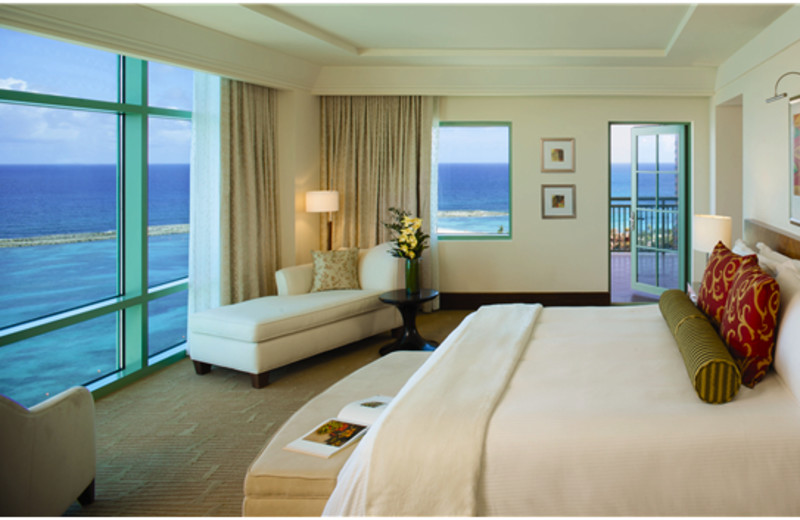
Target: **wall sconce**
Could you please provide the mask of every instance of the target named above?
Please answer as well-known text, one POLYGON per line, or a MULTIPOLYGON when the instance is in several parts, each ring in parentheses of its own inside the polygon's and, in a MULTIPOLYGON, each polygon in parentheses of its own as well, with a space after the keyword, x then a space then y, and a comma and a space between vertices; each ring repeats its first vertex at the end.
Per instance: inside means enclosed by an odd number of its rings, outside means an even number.
POLYGON ((766 103, 771 103, 778 100, 782 99, 788 96, 788 92, 784 92, 780 94, 777 93, 778 86, 781 80, 785 77, 789 75, 800 75, 800 72, 794 72, 790 71, 780 76, 776 82, 774 90, 774 95, 766 100, 766 103))
POLYGON ((327 223, 328 227, 328 240, 327 249, 331 251, 332 245, 332 212, 339 211, 339 195, 338 191, 332 190, 323 190, 319 191, 310 191, 306 193, 306 211, 316 213, 328 212, 328 218, 327 223))

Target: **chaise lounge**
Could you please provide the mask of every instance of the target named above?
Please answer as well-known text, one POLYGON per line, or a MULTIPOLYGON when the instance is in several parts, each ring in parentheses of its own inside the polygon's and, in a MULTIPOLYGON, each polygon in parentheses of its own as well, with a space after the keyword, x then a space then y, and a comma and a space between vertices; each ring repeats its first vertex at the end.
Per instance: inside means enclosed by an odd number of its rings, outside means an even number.
POLYGON ((401 316, 395 308, 379 301, 378 296, 383 292, 402 287, 401 262, 389 254, 390 242, 358 252, 358 289, 311 291, 315 273, 312 263, 284 268, 275 273, 279 295, 262 297, 193 314, 189 318, 188 349, 197 374, 207 374, 213 365, 251 374, 253 387, 260 388, 267 384, 271 370, 317 354, 401 326, 401 316))

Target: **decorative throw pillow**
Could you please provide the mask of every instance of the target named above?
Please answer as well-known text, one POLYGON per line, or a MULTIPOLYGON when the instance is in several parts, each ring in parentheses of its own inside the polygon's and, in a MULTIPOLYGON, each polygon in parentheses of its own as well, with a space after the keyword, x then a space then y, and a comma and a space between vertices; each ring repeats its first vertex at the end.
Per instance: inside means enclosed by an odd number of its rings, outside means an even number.
POLYGON ((751 255, 742 257, 732 252, 720 240, 709 257, 709 261, 704 271, 702 283, 698 295, 697 305, 710 319, 713 325, 719 327, 732 282, 740 268, 745 265, 755 264, 757 260, 755 255, 751 255))
POLYGON ((742 374, 742 384, 752 388, 765 376, 773 360, 775 341, 775 332, 778 312, 780 305, 780 290, 777 282, 756 264, 752 264, 740 268, 733 280, 726 304, 720 330, 720 334, 727 345, 742 374))
POLYGON ((330 290, 359 289, 358 268, 358 248, 352 248, 333 251, 312 251, 312 264, 313 278, 311 292, 316 292, 330 290))
POLYGON ((731 401, 736 395, 741 384, 741 377, 739 369, 727 348, 716 332, 706 316, 692 304, 689 298, 684 292, 674 289, 663 292, 659 301, 659 307, 666 322, 675 339, 683 359, 691 382, 698 396, 702 400, 712 404, 719 404, 731 401))

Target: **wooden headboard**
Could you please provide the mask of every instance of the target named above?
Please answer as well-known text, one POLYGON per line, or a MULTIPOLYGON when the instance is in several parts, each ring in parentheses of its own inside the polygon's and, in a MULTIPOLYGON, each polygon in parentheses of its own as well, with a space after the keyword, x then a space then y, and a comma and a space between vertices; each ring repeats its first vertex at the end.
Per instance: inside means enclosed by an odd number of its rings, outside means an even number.
POLYGON ((744 241, 753 248, 757 242, 762 242, 774 250, 792 258, 800 259, 800 237, 793 235, 769 225, 756 220, 746 219, 744 222, 744 241))

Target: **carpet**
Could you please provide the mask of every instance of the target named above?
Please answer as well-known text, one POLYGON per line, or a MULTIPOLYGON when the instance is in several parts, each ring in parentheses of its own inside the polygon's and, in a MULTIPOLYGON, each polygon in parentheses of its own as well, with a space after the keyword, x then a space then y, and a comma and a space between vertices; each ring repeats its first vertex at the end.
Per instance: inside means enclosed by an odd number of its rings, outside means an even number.
MULTIPOLYGON (((268 387, 258 390, 252 388, 249 375, 216 367, 206 376, 195 375, 191 360, 185 359, 96 402, 97 473, 95 503, 81 509, 77 502, 65 513, 69 516, 241 516, 244 476, 251 462, 286 420, 307 401, 350 373, 379 357, 378 350, 393 340, 387 332, 272 371, 268 387)), ((443 341, 469 311, 439 311, 418 316, 418 329, 425 339, 443 341)))

